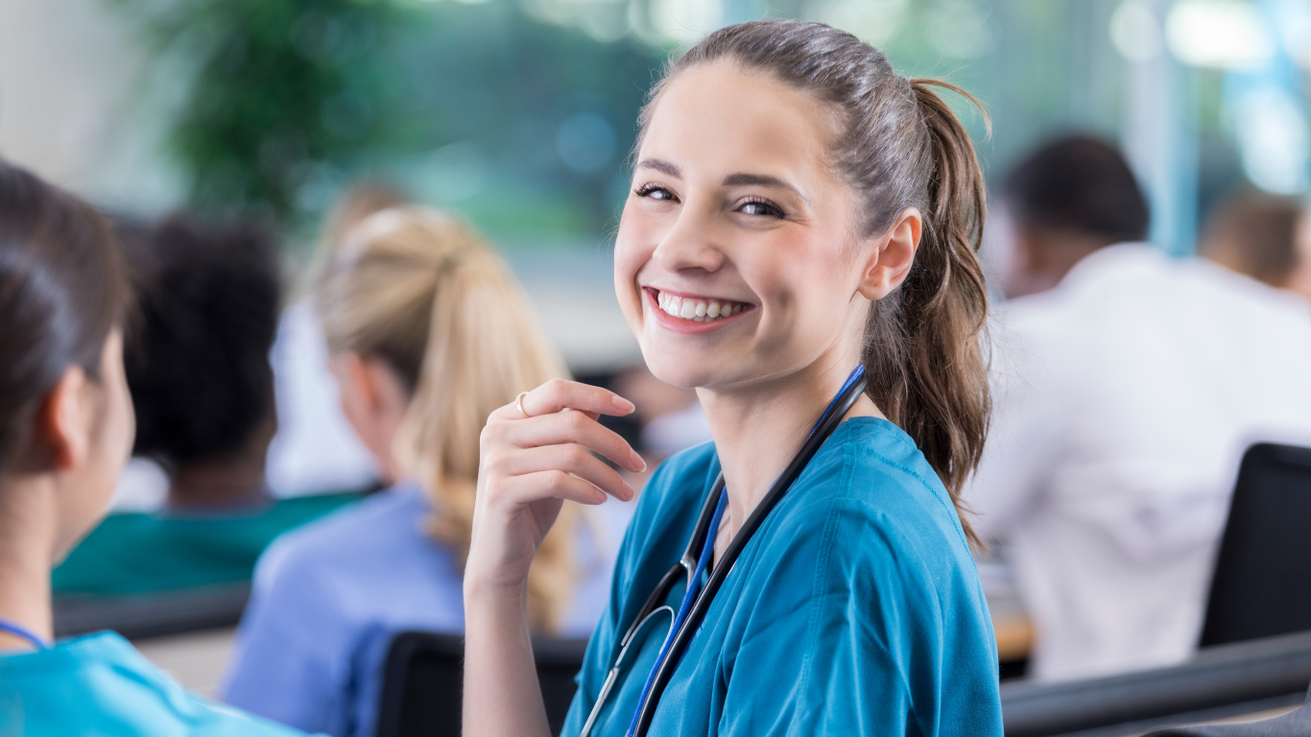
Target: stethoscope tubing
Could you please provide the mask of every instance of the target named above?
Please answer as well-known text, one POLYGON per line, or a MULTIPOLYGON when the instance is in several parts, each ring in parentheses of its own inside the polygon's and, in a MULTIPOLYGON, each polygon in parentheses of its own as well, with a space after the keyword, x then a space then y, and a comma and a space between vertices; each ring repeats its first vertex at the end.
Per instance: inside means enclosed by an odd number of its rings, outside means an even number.
MULTIPOLYGON (((683 623, 675 635, 664 660, 660 664, 651 683, 651 688, 639 711, 633 736, 642 737, 646 734, 661 696, 690 641, 703 620, 716 594, 743 550, 767 516, 787 492, 825 441, 829 438, 865 390, 868 383, 861 366, 853 373, 801 448, 736 534, 715 566, 683 623)), ((702 517, 715 506, 710 500, 718 498, 715 492, 723 486, 722 473, 702 511, 702 517)), ((710 534, 709 529, 694 538, 710 534)), ((689 551, 695 547, 690 544, 689 551)))

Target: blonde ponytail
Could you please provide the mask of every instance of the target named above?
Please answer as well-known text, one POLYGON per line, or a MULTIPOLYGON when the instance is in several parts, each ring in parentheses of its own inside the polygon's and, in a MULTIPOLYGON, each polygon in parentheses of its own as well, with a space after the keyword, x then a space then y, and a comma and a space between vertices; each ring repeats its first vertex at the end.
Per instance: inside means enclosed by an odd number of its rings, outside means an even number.
MULTIPOLYGON (((319 307, 331 351, 379 357, 395 370, 412 394, 409 406, 396 438, 394 452, 401 467, 421 484, 434 509, 426 527, 433 537, 454 551, 462 568, 468 552, 479 461, 479 436, 488 415, 523 391, 568 372, 547 342, 523 294, 507 267, 469 228, 438 212, 409 207, 384 211, 365 220, 349 236, 337 265, 324 276, 319 292, 319 307)), ((567 503, 535 558, 528 579, 529 622, 539 631, 551 632, 558 626, 573 591, 576 567, 571 543, 579 514, 567 503)))

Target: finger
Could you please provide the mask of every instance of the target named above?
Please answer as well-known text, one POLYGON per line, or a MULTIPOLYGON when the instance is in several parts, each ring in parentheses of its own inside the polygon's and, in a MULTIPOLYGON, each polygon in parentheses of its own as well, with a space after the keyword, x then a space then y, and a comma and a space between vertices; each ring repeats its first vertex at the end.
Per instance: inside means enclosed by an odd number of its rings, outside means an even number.
POLYGON ((571 443, 567 444, 536 447, 519 450, 505 456, 499 470, 506 475, 515 476, 555 469, 562 470, 586 481, 612 496, 624 501, 630 500, 634 495, 633 490, 614 469, 604 463, 583 446, 571 443))
MULTIPOLYGON (((635 409, 632 403, 607 389, 562 379, 553 379, 527 393, 522 399, 523 410, 529 417, 557 413, 567 408, 590 413, 619 416, 630 414, 635 409)), ((496 411, 492 416, 501 419, 522 418, 517 401, 496 411)))
POLYGON ((588 482, 570 475, 563 470, 553 469, 508 477, 500 483, 503 497, 508 501, 521 505, 525 505, 548 498, 558 498, 595 506, 604 503, 608 497, 605 493, 588 482))
POLYGON ((585 414, 580 412, 562 412, 528 419, 505 423, 498 428, 501 439, 521 448, 577 443, 609 459, 619 466, 634 472, 645 470, 645 461, 621 436, 585 414))

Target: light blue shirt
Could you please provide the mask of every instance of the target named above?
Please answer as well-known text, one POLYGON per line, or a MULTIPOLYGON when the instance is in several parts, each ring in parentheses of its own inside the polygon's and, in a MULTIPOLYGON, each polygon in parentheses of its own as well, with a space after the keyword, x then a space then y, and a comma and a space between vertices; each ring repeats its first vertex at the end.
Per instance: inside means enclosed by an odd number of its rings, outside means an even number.
POLYGON ((294 737, 298 732, 195 695, 162 672, 117 634, 106 632, 58 642, 55 647, 37 652, 0 653, 0 737, 266 737, 294 737))
MULTIPOLYGON (((223 696, 228 703, 306 731, 321 731, 340 737, 375 734, 384 660, 393 635, 404 630, 463 633, 462 571, 453 553, 427 535, 423 529, 431 508, 418 486, 407 482, 278 538, 262 556, 256 568, 252 596, 237 634, 232 664, 223 696)), ((562 636, 583 637, 591 632, 605 606, 613 570, 613 547, 598 542, 605 530, 594 531, 581 523, 576 552, 583 567, 570 608, 561 624, 562 636)))
MULTIPOLYGON (((986 601, 957 516, 945 488, 908 436, 886 420, 863 417, 845 421, 829 438, 743 550, 682 657, 654 713, 650 735, 850 735, 946 737, 1002 737, 997 652, 986 601)), ((621 549, 610 603, 589 647, 563 735, 579 734, 618 651, 618 644, 646 598, 685 549, 703 501, 720 470, 714 448, 708 444, 670 458, 649 480, 621 549)), ((668 626, 648 628, 637 639, 635 663, 616 684, 591 735, 624 736, 668 626)), ((669 598, 676 607, 683 587, 679 584, 669 598)))

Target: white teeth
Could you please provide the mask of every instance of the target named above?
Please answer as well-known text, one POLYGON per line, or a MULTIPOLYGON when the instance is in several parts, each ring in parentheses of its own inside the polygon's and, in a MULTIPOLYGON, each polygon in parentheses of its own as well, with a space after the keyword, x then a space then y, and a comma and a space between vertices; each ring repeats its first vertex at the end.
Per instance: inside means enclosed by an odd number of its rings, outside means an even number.
POLYGON ((746 306, 740 303, 731 303, 712 300, 698 300, 690 298, 682 298, 662 292, 657 292, 657 305, 666 313, 680 318, 698 322, 707 322, 735 315, 746 306))

